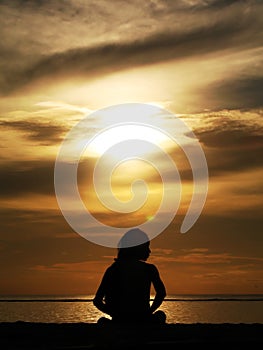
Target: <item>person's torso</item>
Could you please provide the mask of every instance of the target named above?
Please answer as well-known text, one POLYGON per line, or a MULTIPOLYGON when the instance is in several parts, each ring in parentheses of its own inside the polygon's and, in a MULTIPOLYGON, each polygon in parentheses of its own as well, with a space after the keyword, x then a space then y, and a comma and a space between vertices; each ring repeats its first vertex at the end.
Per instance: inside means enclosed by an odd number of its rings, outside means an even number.
POLYGON ((106 302, 114 312, 115 315, 125 315, 129 317, 133 317, 140 318, 149 313, 150 303, 151 277, 151 265, 141 261, 131 261, 127 262, 116 262, 111 267, 110 273, 109 286, 106 297, 106 302))

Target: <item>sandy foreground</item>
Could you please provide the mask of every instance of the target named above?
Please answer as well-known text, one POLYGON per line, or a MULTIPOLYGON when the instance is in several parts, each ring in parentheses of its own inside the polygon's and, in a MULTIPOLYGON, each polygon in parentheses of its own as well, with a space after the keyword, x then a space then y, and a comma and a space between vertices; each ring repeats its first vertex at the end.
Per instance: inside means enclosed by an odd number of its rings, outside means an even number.
POLYGON ((263 346, 263 324, 168 324, 160 326, 136 326, 112 325, 102 326, 97 324, 79 323, 38 323, 16 322, 14 323, 0 323, 0 345, 1 349, 34 349, 39 350, 88 349, 160 349, 178 349, 187 348, 191 345, 200 345, 235 346, 263 346))

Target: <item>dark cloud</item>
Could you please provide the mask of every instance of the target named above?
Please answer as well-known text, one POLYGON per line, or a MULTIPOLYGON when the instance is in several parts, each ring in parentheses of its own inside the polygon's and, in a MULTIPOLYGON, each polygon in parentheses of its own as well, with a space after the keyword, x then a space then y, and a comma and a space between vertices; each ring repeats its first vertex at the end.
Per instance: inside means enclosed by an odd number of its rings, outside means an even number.
MULTIPOLYGON (((7 209, 0 213, 1 224, 0 242, 1 250, 0 259, 2 268, 18 266, 18 260, 21 268, 39 265, 49 265, 60 263, 71 263, 92 260, 102 260, 103 256, 116 255, 116 249, 98 246, 86 240, 73 231, 66 223, 63 217, 58 210, 29 210, 7 209)), ((232 256, 257 257, 262 257, 262 217, 257 213, 237 211, 238 215, 232 216, 221 214, 209 215, 204 212, 190 231, 185 234, 179 233, 179 227, 183 217, 179 215, 165 231, 152 240, 151 245, 152 249, 171 249, 171 256, 182 255, 182 252, 200 247, 216 254, 227 252, 232 256)), ((235 203, 233 203, 233 211, 235 208, 235 203)))
MULTIPOLYGON (((55 234, 54 228, 49 232, 49 236, 44 237, 40 235, 36 224, 35 227, 35 238, 31 237, 30 239, 23 239, 23 234, 20 234, 21 239, 16 239, 11 242, 2 240, 2 245, 1 258, 0 256, 1 265, 10 268, 14 267, 27 268, 37 265, 51 265, 57 263, 66 263, 81 262, 90 258, 89 249, 91 246, 89 242, 80 236, 72 237, 56 237, 55 234), (53 233, 54 237, 51 237, 53 233)), ((50 230, 50 227, 44 226, 45 228, 50 230)), ((19 230, 18 226, 16 230, 19 230)))
POLYGON ((37 210, 34 208, 30 209, 7 208, 3 208, 0 213, 1 227, 1 240, 10 242, 31 239, 37 236, 38 238, 47 236, 58 237, 63 234, 65 239, 71 237, 70 233, 72 232, 63 217, 59 209, 51 209, 37 210))
POLYGON ((24 195, 37 194, 54 195, 54 167, 55 161, 26 161, 22 162, 18 161, 16 162, 11 162, 5 165, 2 164, 1 169, 0 175, 1 191, 0 197, 4 198, 7 197, 19 197, 24 195))
POLYGON ((41 264, 46 265, 51 265, 57 263, 68 263, 86 261, 87 259, 100 260, 102 255, 109 255, 113 250, 108 248, 100 247, 89 242, 73 231, 67 223, 61 213, 59 209, 32 210, 7 208, 0 211, 1 228, 0 235, 0 246, 1 252, 0 256, 1 266, 6 267, 18 266, 18 260, 20 267, 28 267, 41 264))
POLYGON ((244 170, 250 170, 262 167, 263 141, 263 129, 255 125, 250 125, 244 121, 231 120, 230 116, 222 116, 214 124, 214 126, 204 131, 194 131, 202 144, 203 144, 209 169, 209 175, 213 176, 226 173, 238 173, 244 170))
MULTIPOLYGON (((195 130, 196 135, 203 147, 207 161, 209 174, 210 178, 214 176, 221 175, 228 173, 237 174, 241 171, 248 171, 262 167, 263 141, 263 128, 251 123, 244 117, 242 121, 222 112, 220 116, 214 117, 212 113, 205 117, 213 119, 213 124, 204 130, 195 130)), ((20 197, 25 195, 42 194, 54 196, 54 172, 55 160, 45 161, 19 161, 2 164, 0 175, 0 180, 2 184, 1 198, 16 197, 20 197)), ((183 151, 179 148, 174 148, 168 152, 174 160, 178 167, 182 181, 192 181, 193 179, 191 167, 183 151)), ((91 183, 93 179, 93 174, 96 158, 90 158, 79 163, 78 180, 80 188, 87 189, 87 185, 91 183)), ((160 182, 159 176, 152 174, 149 180, 160 182)), ((68 183, 64 183, 65 194, 70 194, 68 183)), ((155 162, 162 162, 162 157, 157 154, 155 158, 155 162)), ((15 125, 24 128, 28 123, 14 124, 15 125)), ((171 180, 174 176, 171 172, 171 180)))
POLYGON ((202 1, 190 2, 192 8, 196 9, 205 10, 203 9, 210 10, 217 10, 222 9, 228 7, 229 9, 234 5, 248 5, 246 6, 257 4, 255 3, 259 3, 259 1, 251 0, 242 0, 237 2, 236 0, 204 0, 206 1, 202 1))
POLYGON ((211 85, 206 87, 204 93, 207 97, 207 108, 210 108, 210 101, 212 101, 213 109, 235 109, 240 108, 246 109, 259 108, 263 106, 263 100, 262 96, 263 86, 263 76, 258 76, 242 77, 242 72, 240 77, 235 79, 231 78, 232 79, 217 82, 211 85))
MULTIPOLYGON (((262 229, 263 219, 260 213, 261 207, 256 210, 239 210, 239 203, 233 202, 231 214, 229 212, 224 214, 222 212, 224 208, 218 208, 218 212, 213 215, 206 212, 206 206, 194 226, 186 234, 181 234, 179 230, 181 224, 183 220, 183 216, 177 215, 175 220, 169 225, 167 229, 152 241, 152 248, 172 249, 176 253, 186 249, 193 249, 199 247, 206 248, 215 252, 230 252, 235 255, 244 255, 252 257, 262 257, 262 229)), ((216 202, 218 198, 212 198, 216 202)))
POLYGON ((260 41, 260 33, 262 29, 262 23, 255 13, 248 13, 241 18, 234 16, 230 16, 231 18, 222 19, 214 23, 207 23, 203 26, 182 32, 166 32, 161 34, 157 34, 147 39, 141 40, 137 40, 132 43, 121 43, 109 44, 90 48, 74 49, 44 57, 37 62, 22 70, 7 70, 2 73, 2 83, 0 88, 2 93, 6 94, 23 86, 42 78, 52 78, 62 76, 74 77, 79 78, 94 74, 101 74, 135 66, 146 65, 166 60, 170 60, 213 52, 217 52, 222 49, 230 49, 235 47, 235 49, 257 47, 260 41))
MULTIPOLYGON (((217 114, 209 113, 205 115, 200 115, 197 117, 204 122, 205 126, 198 125, 195 130, 193 130, 203 149, 207 162, 209 177, 211 178, 215 176, 222 175, 238 174, 242 171, 248 171, 263 168, 262 153, 263 155, 263 126, 260 126, 260 123, 255 124, 255 119, 249 121, 249 115, 245 116, 242 112, 236 111, 230 111, 226 112, 222 111, 217 114), (206 120, 209 120, 206 126, 206 120)), ((193 173, 189 162, 182 148, 174 147, 169 150, 169 154, 177 166, 179 171, 182 182, 187 181, 193 181, 193 173)), ((256 110, 254 117, 259 121, 262 116, 260 110, 256 110)), ((161 163, 163 158, 156 153, 155 160, 156 164, 161 163)), ((166 174, 172 182, 174 178, 173 170, 166 174)), ((151 177, 151 181, 160 181, 158 176, 155 175, 151 177)), ((254 188, 255 193, 258 190, 254 188)))
POLYGON ((14 129, 19 131, 23 133, 28 139, 33 141, 41 145, 50 145, 55 144, 62 141, 62 136, 67 130, 67 128, 61 125, 56 125, 49 122, 44 123, 40 123, 35 121, 21 120, 16 121, 6 120, 0 120, 0 126, 3 128, 14 129))

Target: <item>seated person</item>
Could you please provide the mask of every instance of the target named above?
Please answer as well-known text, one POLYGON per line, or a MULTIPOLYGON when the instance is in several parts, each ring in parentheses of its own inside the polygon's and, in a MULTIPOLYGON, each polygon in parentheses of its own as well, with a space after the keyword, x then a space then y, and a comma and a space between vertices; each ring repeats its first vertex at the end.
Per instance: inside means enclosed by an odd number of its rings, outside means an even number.
MULTIPOLYGON (((166 289, 156 266, 146 262, 151 252, 149 238, 144 232, 138 229, 132 229, 123 236, 119 243, 117 258, 106 270, 93 300, 94 305, 102 312, 109 315, 114 323, 146 323, 161 324, 166 322, 166 314, 160 310, 156 311, 162 303, 166 295, 166 289), (154 301, 150 304, 150 299, 151 285, 155 292, 154 301)), ((97 322, 101 323, 111 320, 104 317, 97 322)))

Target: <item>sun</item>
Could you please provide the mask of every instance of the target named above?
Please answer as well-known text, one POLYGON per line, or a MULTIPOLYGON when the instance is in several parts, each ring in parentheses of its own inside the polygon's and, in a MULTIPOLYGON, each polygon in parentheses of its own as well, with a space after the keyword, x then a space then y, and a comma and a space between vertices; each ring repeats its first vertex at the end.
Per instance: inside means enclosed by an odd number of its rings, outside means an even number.
POLYGON ((134 153, 134 156, 143 156, 154 151, 158 145, 160 146, 168 139, 167 136, 160 131, 154 128, 147 125, 139 124, 120 124, 108 128, 97 134, 95 138, 91 141, 86 150, 87 154, 97 156, 102 156, 106 151, 108 155, 115 158, 119 158, 123 156, 124 152, 128 150, 130 153, 134 153), (143 143, 138 140, 144 141, 143 143), (135 147, 137 143, 138 147, 135 147))
MULTIPOLYGON (((91 139, 89 141, 84 154, 95 157, 101 157, 106 151, 108 156, 119 158, 123 155, 125 149, 133 147, 134 155, 141 157, 156 150, 156 147, 162 147, 170 141, 169 137, 164 132, 161 127, 162 119, 158 116, 149 114, 149 110, 142 105, 135 113, 125 106, 121 106, 118 110, 108 110, 100 115, 98 120, 99 132, 91 139), (138 147, 136 147, 136 140, 145 142, 138 142, 138 147), (125 144, 128 141, 134 141, 129 143, 125 144)), ((131 153, 131 149, 129 149, 129 153, 131 153)))

